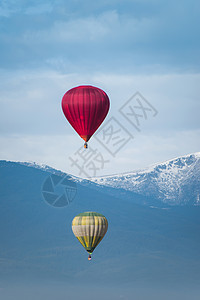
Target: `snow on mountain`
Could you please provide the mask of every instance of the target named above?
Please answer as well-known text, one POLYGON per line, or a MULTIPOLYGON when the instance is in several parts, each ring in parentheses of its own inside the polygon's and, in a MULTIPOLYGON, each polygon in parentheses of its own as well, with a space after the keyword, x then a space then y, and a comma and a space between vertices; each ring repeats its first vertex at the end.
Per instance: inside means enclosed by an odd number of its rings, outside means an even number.
POLYGON ((186 204, 199 205, 200 203, 199 199, 200 189, 200 152, 191 154, 173 159, 165 162, 154 165, 148 168, 130 173, 107 176, 90 179, 95 183, 100 185, 134 192, 144 196, 152 197, 170 205, 182 205, 186 204))
MULTIPOLYGON (((68 174, 75 182, 110 195, 120 198, 124 198, 124 195, 136 203, 150 205, 158 205, 158 203, 166 205, 200 205, 199 194, 200 196, 200 152, 195 153, 176 158, 165 162, 156 164, 145 169, 127 173, 98 177, 87 180, 73 176, 68 174)), ((30 162, 17 162, 21 165, 31 167, 62 176, 67 176, 64 172, 52 168, 46 165, 43 165, 30 162)))

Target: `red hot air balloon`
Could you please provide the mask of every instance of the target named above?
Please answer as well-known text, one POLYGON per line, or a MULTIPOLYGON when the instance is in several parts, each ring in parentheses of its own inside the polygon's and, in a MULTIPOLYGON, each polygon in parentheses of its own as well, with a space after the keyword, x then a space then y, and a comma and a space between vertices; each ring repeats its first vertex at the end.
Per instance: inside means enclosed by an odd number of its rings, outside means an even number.
POLYGON ((95 132, 104 120, 108 112, 110 104, 109 99, 106 93, 102 90, 96 87, 85 85, 87 86, 79 86, 71 89, 65 93, 62 99, 62 108, 65 116, 71 125, 80 136, 85 142, 84 147, 87 148, 87 143, 91 137, 95 132))

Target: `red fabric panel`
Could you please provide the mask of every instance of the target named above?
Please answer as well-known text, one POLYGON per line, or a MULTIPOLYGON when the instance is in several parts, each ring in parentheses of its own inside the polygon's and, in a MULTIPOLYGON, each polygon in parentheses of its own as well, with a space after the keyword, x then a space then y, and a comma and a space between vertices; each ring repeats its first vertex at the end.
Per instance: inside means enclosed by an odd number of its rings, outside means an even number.
POLYGON ((90 86, 81 86, 70 89, 65 94, 62 99, 62 108, 65 116, 71 125, 82 138, 87 142, 98 128, 101 124, 105 118, 108 112, 110 104, 109 99, 106 93, 102 90, 96 87, 90 86))

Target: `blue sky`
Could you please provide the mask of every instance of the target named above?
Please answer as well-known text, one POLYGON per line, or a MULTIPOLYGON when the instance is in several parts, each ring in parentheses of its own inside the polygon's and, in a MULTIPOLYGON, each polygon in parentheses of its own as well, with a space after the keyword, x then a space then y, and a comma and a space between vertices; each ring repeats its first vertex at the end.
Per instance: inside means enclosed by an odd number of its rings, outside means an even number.
POLYGON ((199 1, 131 1, 63 1, 0 1, 0 43, 1 47, 0 66, 0 112, 1 144, 0 155, 1 159, 28 161, 48 164, 79 176, 78 170, 70 165, 69 159, 82 144, 82 140, 73 131, 64 118, 60 106, 62 96, 69 89, 80 84, 92 84, 105 90, 110 97, 111 107, 108 118, 114 116, 134 135, 134 139, 125 145, 115 157, 109 155, 104 147, 92 138, 90 144, 104 155, 109 162, 96 175, 130 171, 181 155, 198 151, 200 144, 199 140, 200 128, 199 114, 200 108, 199 94, 200 70, 199 46, 200 42, 199 36, 200 26, 199 22, 200 6, 199 1), (159 113, 154 117, 149 116, 142 126, 141 132, 135 131, 119 114, 120 107, 138 90, 159 113))
POLYGON ((108 71, 112 70, 131 73, 139 69, 148 67, 154 69, 155 65, 182 71, 189 69, 198 71, 199 65, 199 18, 200 9, 198 1, 179 1, 175 4, 171 1, 109 1, 109 5, 104 1, 97 3, 90 1, 9 1, 2 1, 0 12, 1 18, 1 66, 5 68, 35 68, 39 67, 59 69, 65 73, 67 68, 70 72, 90 70, 90 72, 94 70, 108 71))

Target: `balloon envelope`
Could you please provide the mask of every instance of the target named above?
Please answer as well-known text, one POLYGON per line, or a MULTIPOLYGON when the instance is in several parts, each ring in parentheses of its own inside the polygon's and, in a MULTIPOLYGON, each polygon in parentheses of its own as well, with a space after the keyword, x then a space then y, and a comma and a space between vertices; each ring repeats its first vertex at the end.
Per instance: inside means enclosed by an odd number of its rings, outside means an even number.
POLYGON ((74 218, 72 222, 72 230, 74 234, 79 241, 86 250, 87 252, 92 253, 96 247, 100 242, 103 238, 107 231, 108 225, 107 219, 101 214, 94 212, 83 212, 85 213, 81 213, 74 218))
POLYGON ((105 118, 108 112, 110 104, 109 99, 106 93, 102 90, 96 87, 90 86, 79 86, 74 88, 73 88, 66 92, 62 99, 62 109, 65 116, 71 125, 80 136, 87 142, 98 128, 101 124, 105 118))

